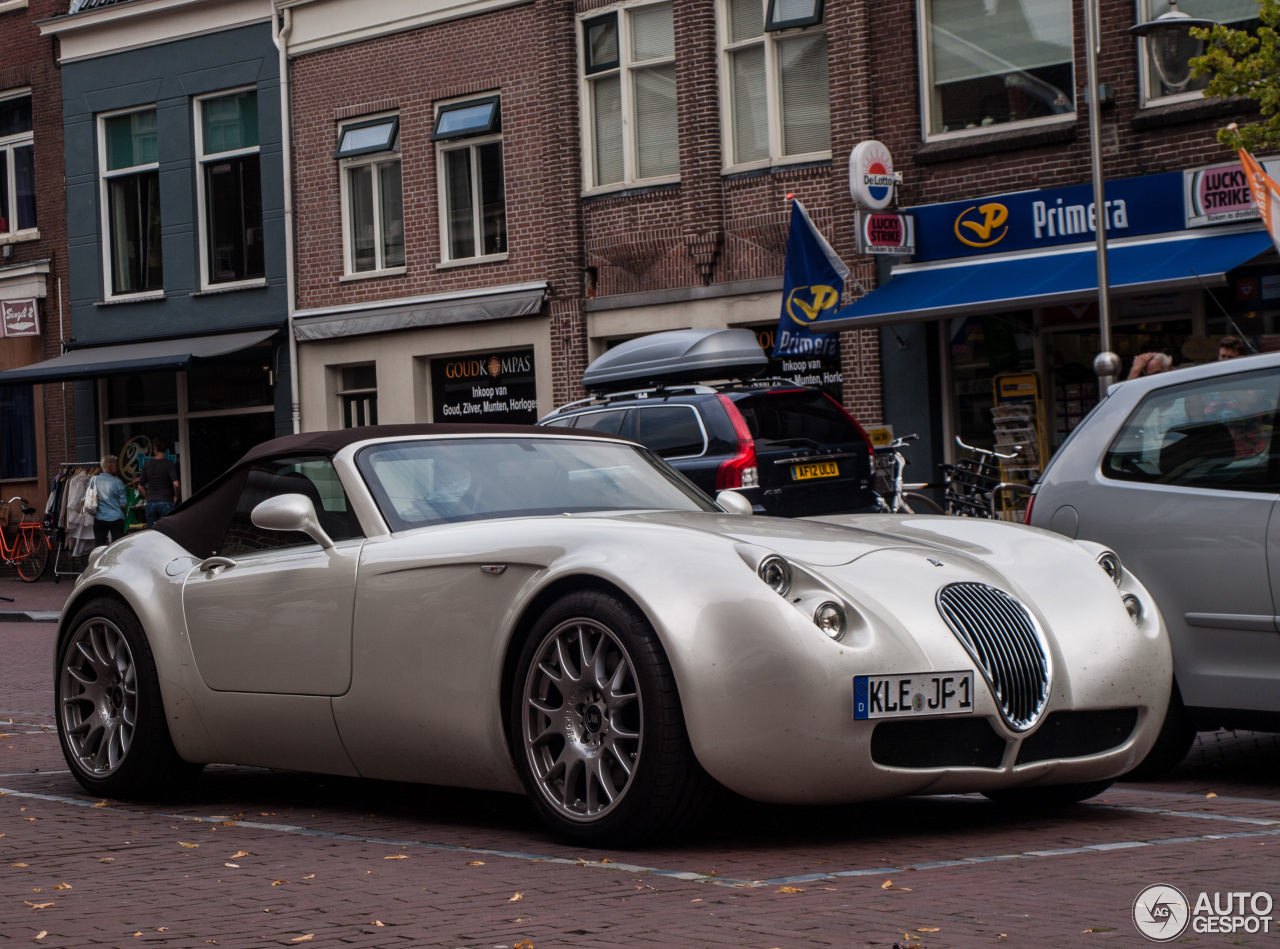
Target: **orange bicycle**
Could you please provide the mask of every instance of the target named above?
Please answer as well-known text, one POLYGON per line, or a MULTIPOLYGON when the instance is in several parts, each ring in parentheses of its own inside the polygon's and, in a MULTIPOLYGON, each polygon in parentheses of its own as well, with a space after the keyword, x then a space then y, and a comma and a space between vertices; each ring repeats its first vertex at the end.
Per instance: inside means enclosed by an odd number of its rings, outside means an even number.
POLYGON ((52 545, 43 525, 37 520, 28 520, 29 516, 36 513, 36 509, 28 505, 24 498, 15 497, 4 503, 11 509, 14 502, 20 502, 21 517, 16 534, 11 543, 0 530, 0 559, 4 564, 16 567, 19 577, 26 582, 34 582, 40 579, 46 570, 52 545))

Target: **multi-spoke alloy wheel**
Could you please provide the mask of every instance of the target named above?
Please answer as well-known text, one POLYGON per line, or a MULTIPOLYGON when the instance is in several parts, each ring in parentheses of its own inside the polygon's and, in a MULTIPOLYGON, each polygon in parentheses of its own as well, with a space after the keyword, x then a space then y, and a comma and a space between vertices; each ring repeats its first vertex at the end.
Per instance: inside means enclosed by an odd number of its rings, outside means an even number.
POLYGON ((642 747, 643 711, 631 660, 617 638, 608 628, 590 619, 574 619, 558 625, 543 641, 525 682, 523 743, 542 795, 570 820, 591 820, 601 817, 617 804, 631 783, 642 747))
POLYGON ((125 760, 132 743, 138 712, 137 668, 130 648, 119 628, 104 617, 90 617, 72 634, 62 667, 59 695, 61 724, 77 768, 99 779, 110 774, 125 760))
POLYGON ((59 644, 55 700, 60 743, 73 775, 87 790, 98 795, 129 796, 171 792, 199 774, 203 766, 184 762, 174 749, 164 711, 154 657, 138 619, 128 607, 112 597, 90 600, 75 614, 59 644))
POLYGON ((578 842, 600 845, 623 845, 638 839, 650 840, 687 829, 698 821, 718 788, 696 761, 689 741, 673 673, 660 640, 650 623, 632 604, 602 591, 584 591, 565 595, 542 613, 524 643, 511 685, 509 719, 513 758, 536 810, 555 831, 578 842))

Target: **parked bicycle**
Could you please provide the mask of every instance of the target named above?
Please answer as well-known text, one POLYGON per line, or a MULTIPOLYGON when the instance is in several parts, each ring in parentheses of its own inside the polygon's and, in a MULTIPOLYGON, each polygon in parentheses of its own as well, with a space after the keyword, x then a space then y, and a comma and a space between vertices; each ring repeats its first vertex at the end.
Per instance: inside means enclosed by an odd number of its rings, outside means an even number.
POLYGON ((16 567, 19 577, 26 582, 34 582, 40 579, 47 568, 52 543, 40 521, 27 519, 36 513, 36 509, 28 505, 25 499, 15 497, 4 503, 11 512, 14 502, 19 502, 21 515, 15 534, 11 542, 0 530, 0 561, 7 565, 16 567))
POLYGON ((875 448, 875 490, 880 511, 888 513, 917 513, 942 514, 943 510, 936 502, 919 492, 928 485, 924 483, 903 483, 904 468, 910 463, 900 450, 919 437, 916 433, 893 439, 887 446, 875 448))
POLYGON ((1018 458, 1017 445, 1013 454, 1006 454, 965 444, 958 435, 955 440, 958 446, 970 453, 969 457, 960 459, 956 463, 942 466, 946 483, 944 513, 957 516, 1022 521, 1031 491, 1030 485, 1020 482, 1006 482, 1001 479, 1000 462, 1018 458))

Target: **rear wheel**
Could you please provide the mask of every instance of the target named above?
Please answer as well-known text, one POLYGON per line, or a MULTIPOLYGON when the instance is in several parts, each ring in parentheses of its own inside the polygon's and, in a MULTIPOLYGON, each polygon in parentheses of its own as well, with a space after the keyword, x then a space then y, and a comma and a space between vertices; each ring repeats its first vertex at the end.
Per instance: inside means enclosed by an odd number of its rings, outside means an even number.
POLYGON ((555 832, 582 843, 615 845, 669 835, 692 825, 703 813, 716 786, 698 763, 690 746, 672 671, 655 631, 639 612, 618 598, 602 592, 588 591, 562 597, 539 619, 523 649, 513 687, 511 731, 516 766, 537 812, 555 832))
POLYGON ((195 778, 203 767, 184 762, 174 749, 168 729, 152 653, 136 616, 124 605, 113 599, 92 600, 77 612, 59 649, 55 699, 59 739, 66 759, 75 778, 93 794, 118 797, 141 796, 168 791, 195 778))
POLYGON ((47 537, 43 531, 21 531, 17 541, 17 571, 21 579, 26 582, 36 582, 45 574, 49 560, 49 545, 47 537))
POLYGON ((1101 781, 1038 787, 1012 788, 983 792, 986 797, 995 802, 1015 807, 1030 809, 1060 807, 1072 805, 1101 794, 1113 784, 1112 779, 1101 781))
POLYGON ((927 496, 921 493, 912 491, 904 491, 902 509, 907 513, 929 514, 944 515, 943 508, 927 496))

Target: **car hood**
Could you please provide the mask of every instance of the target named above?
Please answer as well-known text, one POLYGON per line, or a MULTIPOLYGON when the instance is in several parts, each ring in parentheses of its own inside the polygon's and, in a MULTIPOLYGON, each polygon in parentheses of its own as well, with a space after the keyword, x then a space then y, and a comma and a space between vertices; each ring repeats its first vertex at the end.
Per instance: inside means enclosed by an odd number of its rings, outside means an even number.
MULTIPOLYGON (((968 537, 957 536, 956 528, 976 523, 971 519, 936 516, 911 516, 845 515, 814 519, 789 519, 695 512, 646 512, 623 515, 626 520, 664 524, 721 535, 741 542, 771 549, 789 559, 819 567, 832 567, 848 564, 876 550, 907 547, 988 558, 993 552, 989 546, 968 537)), ((1009 525, 986 522, 998 530, 1009 525)))

